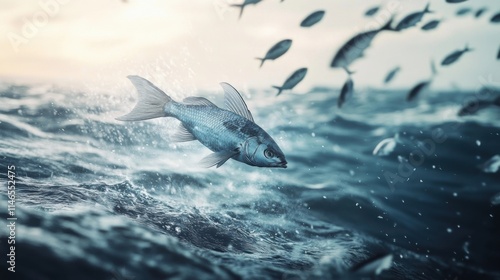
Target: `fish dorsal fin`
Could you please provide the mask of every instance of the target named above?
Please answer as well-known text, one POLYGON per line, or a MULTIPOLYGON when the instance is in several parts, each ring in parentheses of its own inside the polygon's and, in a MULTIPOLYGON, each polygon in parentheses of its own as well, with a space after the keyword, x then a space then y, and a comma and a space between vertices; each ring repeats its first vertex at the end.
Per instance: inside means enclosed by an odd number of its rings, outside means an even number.
POLYGON ((251 121, 254 122, 252 115, 247 106, 245 102, 238 91, 234 87, 227 83, 223 82, 220 84, 223 89, 225 93, 224 99, 226 109, 246 118, 251 121))
POLYGON ((195 136, 188 131, 183 124, 180 124, 176 132, 171 136, 171 140, 174 142, 186 142, 190 141, 197 140, 195 136))
POLYGON ((209 106, 217 107, 217 106, 207 99, 203 97, 188 97, 183 99, 183 103, 190 105, 194 105, 209 106))
POLYGON ((199 165, 206 168, 211 168, 209 167, 215 166, 218 168, 221 166, 228 160, 239 153, 239 149, 234 149, 236 150, 229 151, 225 151, 217 152, 210 154, 202 159, 199 163, 199 165))

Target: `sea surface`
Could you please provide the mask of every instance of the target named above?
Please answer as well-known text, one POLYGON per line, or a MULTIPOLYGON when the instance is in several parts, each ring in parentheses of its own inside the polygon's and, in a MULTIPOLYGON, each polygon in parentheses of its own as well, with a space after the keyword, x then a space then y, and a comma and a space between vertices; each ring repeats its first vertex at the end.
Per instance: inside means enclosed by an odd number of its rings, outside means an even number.
MULTIPOLYGON (((500 152, 500 107, 491 106, 471 116, 458 117, 457 113, 465 101, 493 98, 499 92, 487 91, 433 90, 423 93, 413 102, 405 102, 407 90, 359 90, 338 110, 337 105, 338 89, 315 87, 305 94, 284 93, 278 97, 269 90, 247 90, 243 95, 257 123, 277 141, 287 157, 288 169, 270 169, 253 167, 231 160, 218 169, 197 167, 197 161, 211 152, 198 142, 172 143, 169 139, 178 123, 174 118, 128 123, 113 120, 133 108, 136 96, 131 87, 114 94, 70 91, 53 86, 2 84, 0 88, 0 217, 1 279, 48 279, 312 279, 500 279, 500 206, 491 201, 500 191, 500 173, 484 163, 500 152), (7 171, 9 166, 15 166, 15 273, 7 271, 8 223, 7 171), (353 267, 379 254, 392 254, 392 266, 378 274, 356 274, 353 267), (378 143, 397 134, 394 147, 384 156, 372 154, 378 143)), ((222 105, 221 91, 198 93, 222 105)), ((187 97, 179 92, 174 98, 187 97)))

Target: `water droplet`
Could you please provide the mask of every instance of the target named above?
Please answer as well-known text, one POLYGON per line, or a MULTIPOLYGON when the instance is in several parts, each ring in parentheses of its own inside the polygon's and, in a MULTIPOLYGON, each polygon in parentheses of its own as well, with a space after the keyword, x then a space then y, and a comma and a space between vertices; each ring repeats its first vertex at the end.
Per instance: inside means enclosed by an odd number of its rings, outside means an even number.
POLYGON ((481 146, 481 141, 480 140, 476 140, 476 144, 477 146, 481 146))
POLYGON ((453 196, 456 197, 457 197, 457 193, 455 192, 453 192, 453 196))
POLYGON ((175 231, 178 233, 182 232, 181 231, 181 228, 179 227, 175 227, 175 231))
POLYGON ((311 136, 314 137, 317 135, 313 132, 312 134, 311 132, 311 136))
POLYGON ((326 199, 328 197, 324 196, 323 195, 323 199, 326 199))
POLYGON ((447 228, 447 232, 450 233, 452 233, 452 229, 451 228, 447 228))

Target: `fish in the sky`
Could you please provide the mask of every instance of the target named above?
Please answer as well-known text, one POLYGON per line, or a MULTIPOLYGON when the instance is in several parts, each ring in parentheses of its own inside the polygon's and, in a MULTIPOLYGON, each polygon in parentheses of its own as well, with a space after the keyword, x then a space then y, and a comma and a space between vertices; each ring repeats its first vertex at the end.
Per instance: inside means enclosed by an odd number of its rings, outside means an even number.
POLYGON ((379 29, 361 33, 355 36, 348 41, 338 50, 333 59, 330 66, 333 68, 341 68, 345 69, 348 73, 351 72, 348 68, 351 63, 357 59, 362 57, 364 52, 370 45, 376 35, 380 32, 384 30, 389 30, 393 31, 392 27, 391 29, 392 17, 386 24, 379 29))
POLYGON ((426 80, 428 81, 423 81, 415 85, 409 92, 407 96, 407 101, 411 101, 416 97, 422 92, 428 89, 432 81, 433 80, 426 80))
POLYGON ((467 1, 468 0, 446 0, 447 3, 459 3, 467 1))
POLYGON ((345 102, 348 96, 349 96, 353 93, 354 89, 354 85, 353 81, 350 76, 348 78, 341 89, 341 90, 337 103, 338 108, 341 108, 342 106, 345 102))
POLYGON ((462 16, 467 14, 471 12, 472 10, 472 9, 468 7, 463 7, 465 8, 461 8, 457 10, 456 15, 458 16, 462 16))
POLYGON ((384 83, 387 84, 393 80, 393 79, 396 75, 401 69, 399 66, 397 66, 388 73, 384 80, 384 83))
POLYGON ((475 18, 477 18, 481 17, 482 14, 488 10, 486 9, 488 8, 484 7, 479 9, 475 12, 475 18))
POLYGON ((253 117, 243 99, 236 89, 227 83, 220 83, 225 93, 225 109, 220 108, 204 97, 187 97, 181 102, 175 101, 161 90, 146 79, 138 76, 127 76, 136 88, 139 95, 137 103, 130 113, 116 119, 123 121, 137 121, 163 117, 170 117, 178 119, 181 123, 178 130, 172 139, 178 142, 183 142, 197 140, 214 152, 201 160, 201 165, 205 167, 220 166, 230 159, 242 162, 252 166, 265 167, 276 167, 287 168, 287 162, 283 153, 277 144, 269 134, 254 122, 253 117))
POLYGON ((437 28, 441 21, 442 20, 432 20, 428 22, 421 27, 422 30, 426 31, 431 30, 437 28))
POLYGON ((493 23, 499 23, 500 21, 500 12, 496 14, 489 20, 493 23))
POLYGON ((417 84, 411 89, 407 95, 407 101, 411 101, 417 97, 420 93, 428 89, 433 81, 434 77, 437 75, 437 71, 435 65, 434 60, 431 60, 431 65, 430 63, 431 71, 432 75, 430 79, 421 82, 417 84))
POLYGON ((268 60, 274 60, 280 57, 286 53, 289 49, 291 47, 292 41, 291 39, 286 39, 279 42, 272 46, 263 58, 255 58, 262 61, 261 62, 260 67, 262 67, 265 61, 268 60))
POLYGON ((359 275, 379 275, 384 270, 389 269, 392 265, 393 259, 393 255, 389 253, 390 254, 382 254, 376 255, 352 267, 350 270, 351 273, 359 275))
POLYGON ((378 12, 380 8, 379 6, 374 6, 376 7, 373 7, 369 9, 365 12, 365 16, 369 17, 374 15, 378 12))
POLYGON ((257 4, 263 0, 243 0, 245 1, 241 4, 233 4, 229 5, 232 7, 236 7, 240 8, 240 11, 239 17, 240 19, 242 15, 245 7, 248 5, 253 4, 253 5, 257 4))
POLYGON ((444 58, 440 64, 444 66, 449 65, 457 61, 464 53, 472 51, 472 49, 471 49, 466 45, 464 49, 460 50, 457 50, 451 53, 444 58))
POLYGON ((320 21, 324 17, 325 13, 325 11, 321 10, 314 12, 309 15, 301 22, 300 26, 303 27, 310 27, 314 25, 320 21))
POLYGON ((302 81, 307 73, 308 68, 301 68, 297 70, 296 70, 292 75, 288 77, 282 86, 274 86, 272 87, 278 89, 278 91, 277 96, 281 94, 283 90, 288 90, 293 89, 296 85, 302 81))
POLYGON ((394 29, 398 31, 400 31, 414 26, 422 20, 423 16, 427 13, 432 13, 429 8, 430 8, 430 4, 429 3, 425 6, 424 10, 412 13, 403 18, 396 26, 394 29))

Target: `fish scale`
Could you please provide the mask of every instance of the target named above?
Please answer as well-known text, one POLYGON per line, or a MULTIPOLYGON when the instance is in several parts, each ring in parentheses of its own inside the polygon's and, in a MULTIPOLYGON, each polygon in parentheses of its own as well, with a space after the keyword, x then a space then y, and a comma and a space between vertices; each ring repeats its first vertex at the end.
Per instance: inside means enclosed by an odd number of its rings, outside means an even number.
POLYGON ((180 120, 185 128, 196 137, 196 139, 213 151, 231 150, 240 146, 244 140, 251 136, 241 131, 241 128, 251 123, 250 121, 232 112, 216 107, 197 105, 187 105, 175 102, 171 102, 165 109, 166 113, 180 120), (229 121, 235 129, 230 130, 223 124, 229 121))

